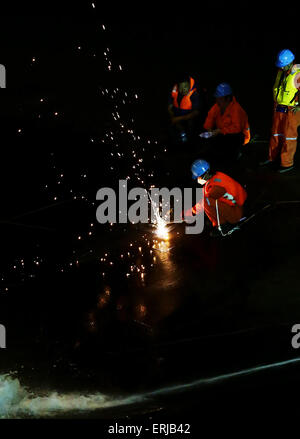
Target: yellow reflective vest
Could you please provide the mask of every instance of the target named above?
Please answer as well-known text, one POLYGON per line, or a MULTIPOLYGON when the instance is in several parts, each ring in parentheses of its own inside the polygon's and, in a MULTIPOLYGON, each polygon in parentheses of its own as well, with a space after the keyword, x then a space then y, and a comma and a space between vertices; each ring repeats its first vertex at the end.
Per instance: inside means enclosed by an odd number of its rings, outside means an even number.
POLYGON ((277 104, 281 105, 285 105, 294 107, 297 103, 297 99, 295 99, 298 92, 298 90, 295 86, 294 80, 297 73, 300 73, 300 64, 293 66, 291 73, 284 77, 285 73, 281 70, 278 71, 276 79, 273 90, 273 94, 274 100, 277 104))

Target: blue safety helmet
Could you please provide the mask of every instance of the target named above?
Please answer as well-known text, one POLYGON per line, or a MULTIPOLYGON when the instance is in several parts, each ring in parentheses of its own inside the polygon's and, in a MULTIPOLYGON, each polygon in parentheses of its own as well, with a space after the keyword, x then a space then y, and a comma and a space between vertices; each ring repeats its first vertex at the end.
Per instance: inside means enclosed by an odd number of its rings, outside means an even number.
POLYGON ((207 161, 202 159, 197 159, 192 165, 191 172, 192 170, 193 179, 197 179, 197 178, 202 176, 207 172, 210 170, 210 165, 207 161))
POLYGON ((220 97, 224 97, 232 94, 232 89, 230 85, 226 83, 222 83, 217 86, 214 96, 216 98, 220 97))
POLYGON ((288 49, 283 49, 283 50, 279 52, 277 58, 276 62, 276 66, 279 68, 282 68, 288 65, 292 62, 294 61, 295 57, 293 53, 288 49))

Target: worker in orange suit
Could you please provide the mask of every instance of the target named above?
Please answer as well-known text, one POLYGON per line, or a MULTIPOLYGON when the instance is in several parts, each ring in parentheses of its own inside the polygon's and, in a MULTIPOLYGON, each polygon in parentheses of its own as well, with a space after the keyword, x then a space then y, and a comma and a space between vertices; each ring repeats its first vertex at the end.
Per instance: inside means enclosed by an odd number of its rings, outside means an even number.
POLYGON ((235 230, 239 229, 239 223, 243 216, 243 207, 247 197, 247 192, 239 183, 227 175, 221 172, 212 172, 210 164, 206 160, 200 159, 194 162, 192 166, 192 172, 193 178, 197 180, 200 185, 204 186, 204 207, 205 213, 211 222, 214 228, 212 235, 214 236, 230 234, 235 230))
POLYGON ((172 92, 169 98, 168 109, 171 125, 171 134, 176 143, 187 142, 193 135, 196 120, 202 110, 203 103, 202 98, 196 87, 195 80, 191 77, 187 76, 180 79, 177 84, 173 87, 172 92))
POLYGON ((229 84, 222 83, 217 86, 215 93, 216 102, 209 111, 204 124, 204 129, 210 133, 210 137, 206 146, 206 157, 213 163, 219 167, 225 162, 231 162, 239 158, 243 146, 249 143, 251 136, 247 113, 245 111, 237 101, 229 84))
POLYGON ((278 69, 276 80, 273 88, 274 108, 273 120, 271 137, 269 147, 269 159, 259 164, 266 165, 280 160, 280 166, 277 172, 284 173, 293 169, 294 165, 294 156, 297 148, 298 132, 298 127, 300 124, 300 101, 299 97, 300 89, 300 64, 294 64, 295 55, 290 50, 286 49, 280 51, 277 57, 276 65, 278 69))

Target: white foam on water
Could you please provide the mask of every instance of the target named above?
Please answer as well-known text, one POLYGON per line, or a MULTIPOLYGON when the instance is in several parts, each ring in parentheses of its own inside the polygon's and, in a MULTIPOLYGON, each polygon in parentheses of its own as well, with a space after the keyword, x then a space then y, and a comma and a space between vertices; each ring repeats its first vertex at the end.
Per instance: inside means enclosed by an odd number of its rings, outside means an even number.
POLYGON ((140 395, 134 395, 127 397, 114 397, 100 393, 85 395, 77 393, 60 394, 56 392, 53 392, 43 396, 39 396, 30 392, 20 384, 19 380, 9 375, 0 375, 0 419, 32 417, 37 418, 56 416, 72 412, 86 412, 113 407, 129 405, 144 402, 156 396, 170 394, 205 385, 211 385, 248 375, 252 375, 264 371, 288 366, 300 362, 300 357, 292 359, 263 365, 241 370, 236 372, 220 375, 208 378, 203 378, 184 384, 179 384, 162 388, 155 391, 151 391, 140 395))
POLYGON ((76 393, 61 394, 54 392, 43 396, 39 396, 31 393, 20 384, 19 380, 8 375, 0 375, 0 419, 32 417, 37 418, 62 415, 74 411, 83 411, 87 412, 107 408, 128 405, 140 402, 144 399, 142 396, 118 397, 114 397, 99 393, 84 395, 76 393))

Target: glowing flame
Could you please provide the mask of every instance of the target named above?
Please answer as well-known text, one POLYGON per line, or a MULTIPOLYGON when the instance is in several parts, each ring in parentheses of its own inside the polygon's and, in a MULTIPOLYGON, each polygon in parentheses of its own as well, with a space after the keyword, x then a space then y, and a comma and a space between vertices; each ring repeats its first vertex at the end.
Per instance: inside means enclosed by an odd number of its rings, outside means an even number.
POLYGON ((167 223, 160 217, 158 219, 156 216, 156 229, 155 233, 158 238, 164 240, 164 241, 168 241, 169 239, 169 231, 167 223))

